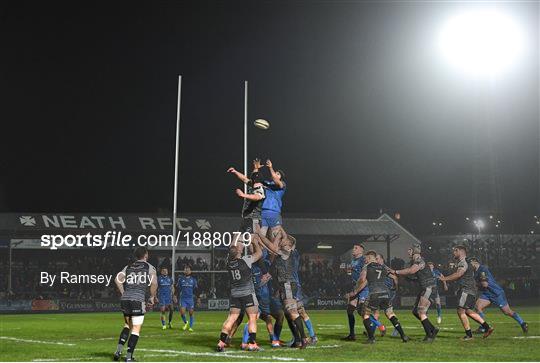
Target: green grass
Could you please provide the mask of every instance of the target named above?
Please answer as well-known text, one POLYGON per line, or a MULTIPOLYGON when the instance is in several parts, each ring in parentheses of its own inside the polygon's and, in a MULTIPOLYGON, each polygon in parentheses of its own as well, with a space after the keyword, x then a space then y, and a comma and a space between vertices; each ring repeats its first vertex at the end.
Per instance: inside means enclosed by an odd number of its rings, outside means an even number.
MULTIPOLYGON (((362 345, 363 336, 359 333, 360 341, 346 342, 340 340, 348 331, 345 311, 311 311, 311 318, 320 340, 318 345, 305 350, 287 349, 270 349, 263 324, 258 325, 260 345, 266 350, 256 353, 244 352, 235 347, 228 349, 225 354, 214 351, 222 323, 226 316, 226 312, 201 312, 196 315, 195 331, 191 333, 180 331, 179 314, 175 315, 175 329, 162 331, 158 313, 147 314, 135 356, 139 361, 277 361, 281 360, 308 361, 532 361, 540 359, 540 307, 516 308, 531 327, 529 334, 525 338, 516 322, 493 309, 489 310, 488 321, 493 323, 496 329, 492 336, 485 340, 480 337, 468 342, 459 341, 464 334, 454 310, 444 310, 440 336, 433 344, 422 343, 423 333, 421 326, 407 310, 396 312, 412 342, 402 343, 400 339, 387 336, 378 339, 375 345, 362 345)), ((0 315, 0 361, 60 360, 65 361, 109 361, 116 346, 119 333, 122 327, 122 317, 120 313, 81 313, 77 314, 0 315)), ((284 328, 283 339, 289 339, 290 333, 284 328)), ((361 332, 361 323, 357 317, 357 332, 361 332)), ((239 342, 239 336, 234 341, 236 347, 239 342)), ((390 323, 383 317, 384 324, 390 323)))

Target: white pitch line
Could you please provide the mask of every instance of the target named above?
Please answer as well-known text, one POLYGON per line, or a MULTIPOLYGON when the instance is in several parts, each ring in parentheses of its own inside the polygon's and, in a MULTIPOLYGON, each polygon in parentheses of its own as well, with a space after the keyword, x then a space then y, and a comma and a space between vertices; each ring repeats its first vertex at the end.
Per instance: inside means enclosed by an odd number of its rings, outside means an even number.
POLYGON ((317 324, 318 327, 345 327, 345 325, 341 324, 317 324))
POLYGON ((94 358, 91 358, 86 357, 84 358, 71 358, 53 359, 46 359, 48 358, 40 359, 34 359, 31 361, 36 362, 53 362, 62 361, 60 362, 69 361, 79 361, 90 360, 94 358))
POLYGON ((540 339, 540 336, 514 336, 516 337, 512 337, 515 339, 540 339))
POLYGON ((183 351, 160 349, 148 349, 140 348, 136 351, 154 352, 159 353, 174 354, 178 355, 199 356, 223 357, 234 358, 248 359, 261 360, 267 360, 274 361, 272 360, 289 361, 306 361, 302 358, 286 358, 273 356, 269 357, 263 357, 259 355, 249 355, 231 354, 226 352, 222 353, 198 352, 183 351))
POLYGON ((71 346, 75 346, 75 344, 71 343, 56 342, 46 341, 37 340, 25 339, 16 338, 12 337, 0 336, 0 339, 9 340, 20 342, 32 343, 47 344, 62 345, 71 346))

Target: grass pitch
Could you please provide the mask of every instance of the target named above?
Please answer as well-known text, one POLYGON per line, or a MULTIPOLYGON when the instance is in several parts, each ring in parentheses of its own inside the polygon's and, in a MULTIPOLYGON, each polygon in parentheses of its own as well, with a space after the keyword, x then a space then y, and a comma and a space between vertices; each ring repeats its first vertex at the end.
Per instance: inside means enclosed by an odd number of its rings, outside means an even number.
MULTIPOLYGON (((226 312, 200 312, 196 314, 195 332, 182 331, 179 314, 175 314, 174 329, 162 331, 158 313, 147 313, 135 355, 138 361, 320 361, 534 361, 540 359, 540 307, 515 308, 529 324, 530 330, 528 335, 524 335, 516 322, 493 308, 487 313, 488 321, 495 326, 495 332, 487 340, 477 336, 473 341, 464 342, 459 340, 464 334, 454 310, 448 309, 443 312, 443 320, 438 338, 433 344, 422 343, 423 331, 419 322, 407 311, 396 311, 406 332, 413 340, 403 344, 399 338, 390 337, 391 327, 386 318, 381 318, 389 330, 387 335, 381 339, 377 334, 377 342, 373 345, 363 345, 362 322, 357 318, 357 336, 359 340, 355 342, 346 342, 339 340, 349 332, 345 311, 311 311, 310 315, 319 339, 319 344, 304 350, 286 348, 274 349, 270 348, 264 325, 260 323, 258 327, 258 342, 265 350, 261 352, 244 352, 237 348, 240 341, 240 333, 233 340, 235 347, 218 354, 214 349, 218 339, 221 325, 226 316, 226 312)), ((122 313, 77 313, 73 314, 8 315, 0 315, 0 361, 111 361, 122 325, 122 313)), ((284 326, 282 340, 290 339, 290 332, 284 326)))

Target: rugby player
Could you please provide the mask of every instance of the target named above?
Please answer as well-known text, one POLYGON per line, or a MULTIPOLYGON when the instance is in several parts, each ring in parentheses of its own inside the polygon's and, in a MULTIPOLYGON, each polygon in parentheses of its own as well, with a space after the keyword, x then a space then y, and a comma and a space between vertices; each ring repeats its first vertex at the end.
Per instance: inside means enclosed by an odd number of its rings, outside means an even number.
POLYGON ((179 306, 180 313, 182 320, 184 324, 183 328, 184 332, 187 328, 189 332, 193 332, 194 320, 195 320, 194 313, 195 302, 194 295, 194 291, 198 288, 197 279, 191 275, 192 273, 190 265, 185 265, 183 275, 180 275, 177 282, 177 289, 179 292, 180 301, 179 306), (185 314, 187 309, 189 316, 189 323, 187 322, 185 314))
POLYGON ((150 288, 150 295, 148 303, 149 308, 153 306, 158 286, 157 281, 157 275, 155 267, 148 263, 148 250, 144 247, 138 247, 134 252, 134 256, 136 261, 126 266, 116 276, 115 283, 121 295, 120 304, 124 317, 124 327, 120 335, 116 351, 113 357, 116 362, 120 359, 126 340, 128 347, 125 362, 135 361, 133 356, 139 337, 141 328, 143 324, 146 308, 145 297, 149 286, 150 288))
POLYGON ((386 285, 385 281, 388 276, 388 270, 386 266, 377 262, 377 253, 374 251, 368 251, 365 255, 365 263, 360 274, 355 290, 345 295, 348 297, 354 297, 367 286, 369 287, 369 293, 368 298, 364 304, 362 313, 363 317, 363 323, 368 335, 367 343, 371 344, 375 342, 374 334, 375 326, 370 318, 371 314, 375 313, 379 310, 383 310, 388 319, 391 321, 394 327, 399 333, 403 342, 411 340, 405 334, 402 327, 394 313, 390 299, 390 291, 386 285))
POLYGON ((477 290, 474 275, 474 270, 467 256, 466 246, 458 245, 453 248, 453 253, 454 259, 458 260, 457 271, 446 277, 442 275, 438 278, 445 282, 457 281, 459 285, 459 289, 457 293, 458 299, 458 304, 457 313, 465 330, 466 335, 462 339, 466 341, 474 339, 473 338, 468 317, 481 324, 485 331, 482 337, 486 338, 491 335, 494 329, 477 313, 473 310, 475 306, 477 290))
POLYGON ((167 329, 167 327, 172 330, 172 320, 174 311, 172 298, 173 292, 173 280, 168 274, 168 267, 162 266, 160 270, 160 274, 158 278, 158 297, 157 301, 159 304, 160 312, 160 316, 163 330, 167 329), (165 314, 168 310, 168 325, 166 322, 165 314))
POLYGON ((262 252, 257 239, 252 239, 251 244, 253 247, 253 254, 242 256, 244 244, 240 243, 232 243, 229 249, 227 264, 230 280, 231 297, 229 314, 222 327, 220 338, 217 345, 217 351, 222 352, 228 344, 228 338, 232 331, 234 325, 237 321, 243 309, 248 316, 248 324, 249 338, 247 350, 252 351, 259 351, 260 349, 256 342, 258 304, 255 291, 251 266, 262 257, 262 252))
MULTIPOLYGON (((363 289, 355 296, 348 296, 347 314, 349 326, 350 334, 342 339, 345 340, 352 341, 356 340, 355 329, 355 318, 354 314, 356 310, 360 316, 362 314, 363 306, 369 294, 369 288, 367 286, 363 289)), ((363 254, 365 249, 362 243, 357 243, 353 245, 352 253, 351 268, 352 285, 354 289, 357 286, 358 280, 363 267, 365 263, 365 260, 363 254)), ((382 337, 385 333, 385 327, 374 317, 372 317, 372 323, 380 329, 382 337)))
MULTIPOLYGON (((236 189, 237 196, 244 199, 242 210, 242 221, 239 230, 242 233, 248 232, 252 235, 259 232, 261 223, 261 213, 263 201, 265 198, 265 191, 258 172, 260 165, 260 161, 256 158, 253 162, 254 168, 250 178, 230 167, 227 172, 234 174, 238 179, 247 185, 247 193, 245 193, 240 189, 236 189)), ((238 238, 234 242, 235 245, 239 243, 238 238)))
MULTIPOLYGON (((524 333, 528 333, 528 324, 521 318, 519 314, 511 309, 506 298, 504 290, 496 281, 494 277, 486 265, 481 265, 479 260, 475 258, 469 258, 475 272, 474 277, 480 290, 480 295, 476 302, 476 310, 481 317, 484 318, 484 310, 491 304, 495 305, 506 315, 514 319, 520 326, 524 333)), ((484 329, 480 326, 475 333, 484 333, 484 329)))
MULTIPOLYGON (((268 254, 266 250, 262 250, 263 255, 262 258, 252 265, 252 271, 256 297, 258 302, 259 312, 259 319, 264 320, 268 332, 271 345, 274 348, 280 347, 280 343, 278 339, 275 338, 274 331, 274 327, 272 323, 272 317, 270 309, 270 296, 269 281, 271 276, 268 272, 268 266, 265 258, 268 254)), ((243 349, 247 349, 249 344, 249 323, 245 324, 241 348, 243 349)))
POLYGON ((437 282, 437 292, 435 297, 435 301, 437 313, 437 323, 441 325, 442 319, 442 308, 440 296, 439 291, 439 282, 441 282, 443 286, 444 291, 448 291, 448 287, 446 282, 444 281, 439 280, 439 276, 442 275, 441 271, 435 268, 434 263, 432 262, 428 262, 428 265, 431 270, 436 282, 437 282))
MULTIPOLYGON (((242 220, 238 229, 241 234, 248 232, 251 236, 251 240, 253 240, 253 234, 260 231, 261 219, 261 213, 262 203, 265 198, 265 191, 263 185, 260 180, 259 170, 261 166, 259 158, 253 161, 253 169, 250 178, 239 172, 232 166, 226 171, 236 176, 242 183, 246 184, 246 193, 239 189, 235 191, 238 197, 243 198, 243 204, 241 213, 242 220)), ((231 340, 244 318, 244 311, 242 310, 238 316, 237 320, 233 324, 231 330, 228 335, 226 345, 228 346, 231 340)), ((240 235, 237 235, 232 243, 236 245, 240 243, 240 235)), ((243 241, 247 244, 248 241, 243 241)))
POLYGON ((430 321, 427 315, 430 306, 437 294, 437 287, 435 279, 431 271, 421 256, 421 250, 420 245, 416 244, 407 250, 411 259, 411 266, 401 270, 391 270, 396 276, 403 275, 415 275, 420 286, 421 290, 416 299, 412 312, 415 317, 420 321, 424 329, 426 335, 423 341, 428 342, 433 342, 439 332, 439 328, 435 327, 430 321))
POLYGON ((268 181, 263 181, 266 193, 266 197, 262 205, 261 222, 261 234, 266 236, 269 231, 270 233, 270 239, 276 241, 279 245, 279 237, 278 232, 282 227, 282 219, 281 215, 282 205, 282 199, 286 190, 285 175, 282 170, 274 170, 271 160, 267 160, 266 165, 269 169, 272 180, 268 181))
POLYGON ((273 241, 268 240, 264 235, 260 234, 258 239, 262 242, 263 246, 272 254, 275 255, 274 265, 275 273, 274 277, 277 281, 280 300, 285 310, 285 314, 296 341, 295 347, 306 348, 308 344, 304 329, 304 322, 298 311, 298 307, 296 298, 297 294, 297 285, 293 275, 295 267, 294 259, 292 256, 296 241, 292 236, 288 235, 282 230, 277 232, 282 235, 277 238, 273 241))

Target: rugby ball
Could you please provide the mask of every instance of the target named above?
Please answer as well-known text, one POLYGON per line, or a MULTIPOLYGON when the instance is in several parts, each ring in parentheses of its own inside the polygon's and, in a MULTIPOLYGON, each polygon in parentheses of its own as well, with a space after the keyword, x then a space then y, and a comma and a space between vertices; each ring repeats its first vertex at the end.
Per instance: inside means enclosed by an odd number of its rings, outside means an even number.
POLYGON ((263 119, 256 119, 254 122, 254 126, 260 129, 265 130, 269 129, 270 125, 269 122, 263 119))

